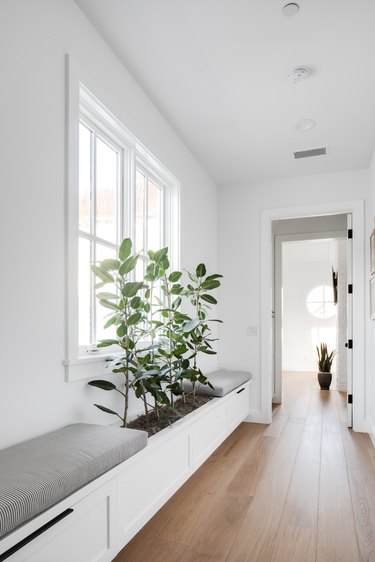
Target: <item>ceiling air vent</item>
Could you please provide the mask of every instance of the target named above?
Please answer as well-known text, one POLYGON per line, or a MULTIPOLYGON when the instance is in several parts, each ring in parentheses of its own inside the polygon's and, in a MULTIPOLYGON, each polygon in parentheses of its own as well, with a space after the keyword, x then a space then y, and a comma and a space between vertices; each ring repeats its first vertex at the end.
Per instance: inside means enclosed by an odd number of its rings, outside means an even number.
POLYGON ((310 157, 325 156, 327 153, 327 147, 321 147, 317 148, 303 150, 293 152, 294 156, 294 159, 308 158, 310 157))

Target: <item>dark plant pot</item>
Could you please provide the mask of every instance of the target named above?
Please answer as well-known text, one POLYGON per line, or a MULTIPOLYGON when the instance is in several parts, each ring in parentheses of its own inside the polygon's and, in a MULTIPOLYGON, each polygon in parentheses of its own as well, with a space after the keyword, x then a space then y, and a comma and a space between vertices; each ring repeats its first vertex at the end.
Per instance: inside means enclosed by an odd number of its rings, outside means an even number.
POLYGON ((318 381, 321 389, 328 390, 329 390, 332 379, 332 375, 331 373, 323 372, 318 372, 318 381))

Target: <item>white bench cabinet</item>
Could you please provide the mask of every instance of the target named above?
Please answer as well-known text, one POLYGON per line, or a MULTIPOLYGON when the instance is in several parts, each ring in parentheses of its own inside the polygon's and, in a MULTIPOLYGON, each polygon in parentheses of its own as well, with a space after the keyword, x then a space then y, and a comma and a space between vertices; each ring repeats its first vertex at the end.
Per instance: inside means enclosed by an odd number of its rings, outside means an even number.
POLYGON ((0 542, 0 562, 3 553, 55 517, 69 509, 74 510, 28 544, 6 559, 12 562, 109 562, 149 520, 225 439, 248 415, 250 400, 250 381, 245 383, 222 398, 215 398, 205 405, 149 439, 147 447, 107 472, 43 513, 4 537, 0 542))

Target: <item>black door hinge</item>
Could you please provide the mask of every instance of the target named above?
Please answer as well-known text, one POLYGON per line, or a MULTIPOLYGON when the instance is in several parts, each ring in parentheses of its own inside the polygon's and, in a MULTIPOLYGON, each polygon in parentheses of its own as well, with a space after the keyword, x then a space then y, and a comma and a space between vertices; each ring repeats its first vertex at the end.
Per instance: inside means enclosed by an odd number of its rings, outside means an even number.
POLYGON ((352 394, 348 394, 347 399, 348 397, 348 404, 352 404, 353 402, 353 398, 352 394))
POLYGON ((345 347, 349 348, 347 349, 352 349, 353 347, 353 340, 351 339, 350 338, 346 344, 345 342, 345 347))
POLYGON ((352 294, 353 292, 353 286, 352 284, 348 284, 348 294, 352 294))
POLYGON ((348 239, 352 239, 353 237, 353 231, 352 229, 348 229, 348 239))

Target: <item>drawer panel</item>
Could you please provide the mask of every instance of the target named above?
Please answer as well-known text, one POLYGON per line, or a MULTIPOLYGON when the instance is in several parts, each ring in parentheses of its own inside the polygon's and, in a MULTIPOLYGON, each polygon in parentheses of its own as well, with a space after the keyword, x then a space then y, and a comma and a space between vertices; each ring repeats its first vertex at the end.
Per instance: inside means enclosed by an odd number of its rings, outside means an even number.
POLYGON ((73 511, 66 516, 7 559, 11 562, 105 562, 111 561, 115 553, 115 539, 112 535, 111 528, 111 515, 113 515, 114 485, 111 481, 72 506, 73 511))
POLYGON ((250 406, 250 386, 248 382, 247 384, 243 385, 236 390, 230 398, 227 403, 227 426, 228 430, 233 430, 238 424, 242 422, 249 412, 250 406))

